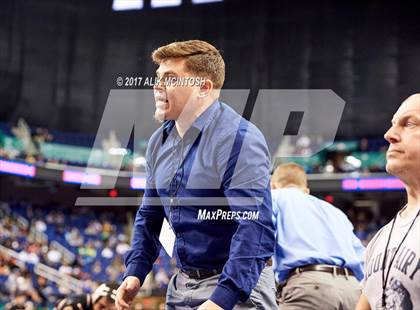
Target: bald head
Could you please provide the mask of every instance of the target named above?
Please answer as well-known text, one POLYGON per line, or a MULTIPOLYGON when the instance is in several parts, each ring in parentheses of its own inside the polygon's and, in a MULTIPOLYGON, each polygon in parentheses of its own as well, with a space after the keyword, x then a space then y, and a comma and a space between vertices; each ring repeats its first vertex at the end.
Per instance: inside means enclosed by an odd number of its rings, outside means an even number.
POLYGON ((393 120, 406 113, 409 111, 413 111, 419 113, 420 113, 420 93, 415 93, 417 94, 412 95, 405 100, 400 106, 393 118, 393 120))
POLYGON ((417 94, 414 94, 407 98, 404 102, 404 103, 407 102, 414 102, 418 104, 420 104, 420 93, 415 93, 417 94))
POLYGON ((404 101, 394 115, 391 122, 392 123, 391 127, 386 133, 384 137, 390 144, 387 154, 387 162, 386 169, 389 173, 398 177, 407 183, 411 181, 420 179, 419 170, 420 172, 420 92, 411 96, 404 101))

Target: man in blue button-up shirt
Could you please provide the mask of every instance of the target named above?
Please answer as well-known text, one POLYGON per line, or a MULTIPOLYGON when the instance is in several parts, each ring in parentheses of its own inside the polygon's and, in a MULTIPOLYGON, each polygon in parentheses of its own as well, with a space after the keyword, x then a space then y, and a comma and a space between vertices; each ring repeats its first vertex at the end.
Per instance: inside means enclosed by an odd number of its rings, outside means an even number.
POLYGON ((363 279, 363 264, 364 248, 360 241, 353 232, 353 226, 344 213, 332 205, 309 194, 306 174, 302 167, 293 163, 286 163, 276 168, 272 176, 273 219, 277 227, 274 266, 277 281, 284 286, 281 293, 280 310, 299 309, 354 309, 361 294, 361 286, 359 282, 363 279))
POLYGON ((157 73, 160 82, 154 88, 156 105, 155 118, 164 123, 150 138, 147 151, 147 183, 142 204, 138 211, 134 225, 131 248, 125 258, 126 270, 123 282, 118 291, 117 305, 118 309, 126 309, 135 296, 158 255, 161 247, 159 237, 163 221, 167 219, 176 236, 173 254, 181 271, 172 278, 167 293, 167 308, 197 309, 256 309, 257 305, 266 309, 276 308, 273 272, 266 265, 274 250, 274 226, 271 220, 272 215, 269 176, 270 158, 264 137, 256 126, 244 119, 231 108, 217 99, 224 81, 224 62, 217 49, 203 41, 194 40, 173 43, 158 49, 151 56, 159 66, 157 73), (253 290, 257 285, 262 286, 257 290, 253 290))

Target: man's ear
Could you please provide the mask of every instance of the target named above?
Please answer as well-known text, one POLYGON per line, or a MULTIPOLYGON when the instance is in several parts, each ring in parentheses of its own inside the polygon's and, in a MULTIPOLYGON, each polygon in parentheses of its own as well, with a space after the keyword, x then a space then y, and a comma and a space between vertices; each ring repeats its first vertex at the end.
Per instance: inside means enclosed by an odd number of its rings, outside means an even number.
POLYGON ((305 193, 308 194, 310 194, 310 190, 307 186, 305 189, 305 193))
POLYGON ((206 97, 210 94, 213 89, 213 83, 210 79, 206 79, 202 81, 201 80, 197 80, 197 82, 200 82, 200 86, 199 97, 202 98, 206 97))

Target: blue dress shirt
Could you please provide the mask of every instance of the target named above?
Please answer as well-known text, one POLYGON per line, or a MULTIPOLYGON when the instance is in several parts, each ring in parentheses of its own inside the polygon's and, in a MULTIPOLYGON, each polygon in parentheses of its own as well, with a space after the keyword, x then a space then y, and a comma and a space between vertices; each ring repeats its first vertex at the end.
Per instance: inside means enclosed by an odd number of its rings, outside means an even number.
POLYGON ((244 119, 227 105, 216 100, 207 110, 198 117, 182 138, 178 134, 174 121, 166 121, 150 138, 147 151, 147 183, 142 203, 137 213, 134 225, 131 248, 125 257, 126 271, 125 276, 137 276, 143 284, 144 279, 158 256, 161 245, 158 239, 163 219, 167 218, 176 236, 174 250, 178 268, 186 270, 191 269, 218 269, 222 270, 217 286, 209 299, 225 309, 232 309, 237 302, 247 300, 258 279, 266 261, 273 255, 275 242, 269 179, 270 157, 264 137, 257 127, 244 119), (258 220, 208 220, 198 219, 199 209, 231 211, 258 211, 258 220))
POLYGON ((273 220, 277 228, 276 237, 276 246, 273 267, 275 271, 277 282, 285 281, 291 270, 301 266, 313 264, 323 264, 334 265, 351 269, 360 282, 363 278, 363 262, 365 249, 353 232, 353 226, 344 213, 332 205, 311 195, 307 194, 296 188, 284 188, 272 190, 273 208, 273 220))

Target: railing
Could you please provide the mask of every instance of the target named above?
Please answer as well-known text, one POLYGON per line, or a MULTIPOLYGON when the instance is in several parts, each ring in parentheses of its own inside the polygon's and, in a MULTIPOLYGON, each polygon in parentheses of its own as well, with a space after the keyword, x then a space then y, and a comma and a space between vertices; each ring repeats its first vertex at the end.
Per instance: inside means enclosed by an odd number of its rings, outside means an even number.
MULTIPOLYGON (((47 279, 58 284, 59 287, 63 287, 68 289, 76 293, 82 293, 83 289, 83 282, 72 277, 71 276, 59 273, 57 270, 41 263, 34 264, 34 273, 47 279)), ((6 257, 10 257, 16 260, 15 264, 22 269, 26 268, 26 263, 19 258, 19 253, 12 250, 1 245, 0 246, 0 252, 4 254, 6 257)))
POLYGON ((75 259, 75 255, 69 250, 57 241, 53 240, 50 244, 51 248, 55 249, 56 250, 61 253, 64 261, 65 262, 69 264, 71 264, 73 263, 75 259))

